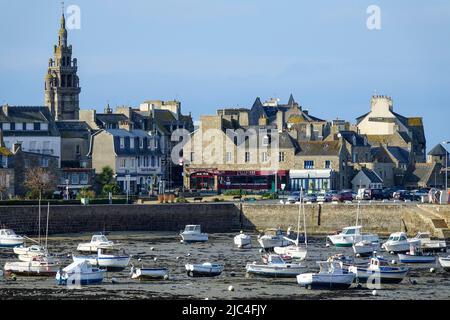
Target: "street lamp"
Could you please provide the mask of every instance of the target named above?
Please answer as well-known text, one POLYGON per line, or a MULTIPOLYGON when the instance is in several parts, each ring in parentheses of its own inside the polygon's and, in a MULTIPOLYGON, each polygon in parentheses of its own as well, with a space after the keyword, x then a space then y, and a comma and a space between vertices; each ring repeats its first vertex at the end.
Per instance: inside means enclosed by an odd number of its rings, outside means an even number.
POLYGON ((450 141, 444 141, 443 143, 446 155, 445 168, 445 192, 448 193, 448 152, 445 146, 445 145, 450 144, 450 141))
POLYGON ((67 179, 65 180, 66 186, 66 200, 69 200, 69 179, 67 179))

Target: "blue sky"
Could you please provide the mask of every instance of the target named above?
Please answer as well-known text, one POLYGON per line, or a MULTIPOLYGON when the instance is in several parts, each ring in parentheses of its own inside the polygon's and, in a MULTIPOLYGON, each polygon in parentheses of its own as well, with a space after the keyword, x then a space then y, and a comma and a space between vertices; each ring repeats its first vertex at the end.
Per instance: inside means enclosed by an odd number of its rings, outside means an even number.
MULTIPOLYGON (((256 0, 133 0, 127 1, 105 0, 66 1, 66 6, 74 4, 81 8, 81 29, 69 31, 69 42, 74 46, 74 57, 78 58, 82 92, 80 97, 81 107, 102 110, 108 101, 112 106, 127 104, 135 106, 147 99, 180 99, 185 112, 191 111, 196 119, 202 114, 213 114, 218 107, 251 106, 258 95, 264 100, 275 96, 286 102, 290 93, 315 116, 327 119, 346 119, 354 122, 356 117, 367 112, 372 93, 393 96, 395 111, 407 116, 424 116, 429 148, 446 139, 450 140, 449 118, 450 106, 450 2, 446 0, 415 1, 361 0, 276 1, 256 0), (381 8, 381 31, 368 31, 366 8, 373 3, 381 8)), ((15 105, 43 105, 43 87, 47 64, 57 37, 61 7, 59 0, 26 1, 0 0, 0 102, 15 105)))

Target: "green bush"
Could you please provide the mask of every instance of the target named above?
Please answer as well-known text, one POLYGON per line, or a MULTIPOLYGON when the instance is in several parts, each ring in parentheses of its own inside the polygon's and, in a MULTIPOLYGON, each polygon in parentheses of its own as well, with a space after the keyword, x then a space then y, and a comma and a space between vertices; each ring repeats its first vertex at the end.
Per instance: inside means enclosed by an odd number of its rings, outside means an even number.
POLYGON ((188 203, 189 201, 183 197, 180 197, 176 199, 176 203, 188 203))

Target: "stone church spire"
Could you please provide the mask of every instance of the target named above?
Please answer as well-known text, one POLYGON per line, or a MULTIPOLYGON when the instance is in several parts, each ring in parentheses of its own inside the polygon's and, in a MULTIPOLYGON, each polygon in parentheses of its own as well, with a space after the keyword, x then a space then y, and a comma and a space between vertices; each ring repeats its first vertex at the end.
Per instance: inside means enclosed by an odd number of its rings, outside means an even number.
POLYGON ((58 45, 54 45, 54 57, 49 59, 48 70, 45 79, 45 104, 49 109, 55 120, 79 120, 79 95, 81 91, 79 84, 79 79, 77 75, 77 58, 72 59, 72 46, 68 44, 68 33, 66 27, 66 22, 64 14, 64 6, 60 22, 60 29, 58 35, 58 45))

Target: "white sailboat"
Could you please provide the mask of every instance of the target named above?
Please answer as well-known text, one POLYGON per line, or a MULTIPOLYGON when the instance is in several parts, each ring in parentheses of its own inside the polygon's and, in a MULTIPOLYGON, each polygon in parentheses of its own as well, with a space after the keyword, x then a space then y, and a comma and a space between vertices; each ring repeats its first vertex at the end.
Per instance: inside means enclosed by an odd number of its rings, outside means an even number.
POLYGON ((235 236, 234 239, 234 244, 240 249, 250 249, 252 246, 251 240, 251 236, 249 235, 244 234, 242 230, 240 233, 240 234, 235 236))
POLYGON ((352 247, 356 243, 362 241, 375 242, 379 242, 379 238, 377 234, 363 234, 361 231, 363 227, 358 225, 359 215, 359 208, 357 211, 356 224, 357 225, 344 228, 341 233, 327 236, 327 239, 331 241, 334 246, 339 247, 352 247))
MULTIPOLYGON (((364 256, 370 255, 374 252, 379 250, 380 248, 380 242, 378 241, 372 241, 375 239, 363 239, 363 237, 360 233, 359 235, 355 236, 355 242, 352 247, 355 254, 355 255, 364 256)), ((359 215, 361 211, 361 206, 360 201, 358 201, 357 216, 356 225, 358 225, 359 215)))
POLYGON ((289 256, 295 259, 300 260, 304 260, 307 255, 307 242, 306 221, 306 217, 304 207, 304 202, 302 198, 303 194, 303 189, 301 189, 300 194, 300 201, 298 219, 297 237, 295 242, 288 238, 287 239, 295 244, 283 247, 275 247, 274 250, 275 253, 284 256, 289 256), (303 221, 304 229, 305 245, 300 247, 300 225, 301 213, 303 213, 303 221))

